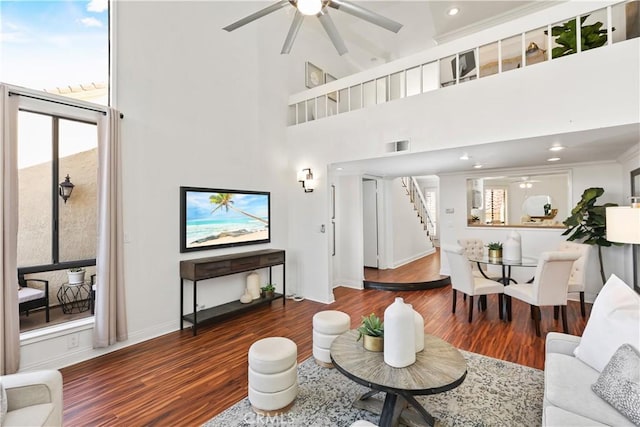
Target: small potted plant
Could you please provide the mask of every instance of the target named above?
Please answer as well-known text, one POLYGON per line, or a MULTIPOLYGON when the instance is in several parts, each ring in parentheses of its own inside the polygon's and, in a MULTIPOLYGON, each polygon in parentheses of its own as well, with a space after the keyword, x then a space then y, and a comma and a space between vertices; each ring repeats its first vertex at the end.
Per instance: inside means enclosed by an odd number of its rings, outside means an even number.
POLYGON ((274 296, 275 288, 273 284, 267 284, 261 288, 262 292, 262 295, 266 298, 273 298, 274 296))
POLYGON ((498 259, 502 258, 502 249, 503 247, 501 242, 490 242, 487 246, 489 250, 489 258, 494 259, 498 259))
POLYGON ((67 273, 68 275, 68 280, 69 284, 75 284, 84 283, 85 273, 85 269, 82 267, 74 267, 69 269, 67 273))
POLYGON ((362 321, 361 326, 357 329, 359 333, 358 340, 363 339, 363 344, 365 349, 370 351, 379 352, 383 351, 383 347, 384 325, 380 318, 373 313, 368 316, 362 316, 362 321))

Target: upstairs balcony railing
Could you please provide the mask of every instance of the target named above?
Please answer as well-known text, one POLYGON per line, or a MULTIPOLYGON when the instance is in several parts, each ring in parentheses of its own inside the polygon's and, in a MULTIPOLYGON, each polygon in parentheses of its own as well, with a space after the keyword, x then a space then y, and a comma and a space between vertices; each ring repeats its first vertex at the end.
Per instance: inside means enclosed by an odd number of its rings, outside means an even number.
POLYGON ((548 24, 491 42, 460 50, 456 50, 460 43, 449 43, 407 60, 399 60, 378 68, 378 72, 364 72, 328 83, 291 97, 288 115, 288 126, 298 125, 424 93, 463 84, 470 81, 516 70, 590 50, 639 37, 640 33, 640 0, 613 3, 601 9, 582 12, 548 24))

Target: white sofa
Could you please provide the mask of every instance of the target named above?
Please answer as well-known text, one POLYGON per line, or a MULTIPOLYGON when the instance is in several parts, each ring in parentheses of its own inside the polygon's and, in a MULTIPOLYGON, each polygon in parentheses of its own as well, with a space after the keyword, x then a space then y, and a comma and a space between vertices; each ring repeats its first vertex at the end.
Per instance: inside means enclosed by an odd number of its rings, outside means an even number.
POLYGON ((592 386, 604 376, 606 380, 612 379, 612 371, 617 370, 615 375, 632 378, 628 383, 635 391, 624 396, 624 401, 631 397, 632 407, 636 421, 640 408, 637 404, 640 399, 640 384, 638 384, 637 353, 640 343, 640 296, 613 274, 596 299, 582 338, 561 333, 548 333, 546 340, 545 376, 542 426, 548 426, 634 426, 632 419, 615 408, 612 404, 620 405, 619 399, 611 404, 593 391, 592 386), (620 347, 625 342, 635 348, 634 355, 635 368, 629 369, 627 365, 608 363, 620 347))
POLYGON ((2 427, 15 426, 62 426, 63 418, 63 385, 62 376, 59 371, 52 370, 37 371, 13 374, 0 377, 1 386, 6 394, 7 412, 2 415, 2 427))

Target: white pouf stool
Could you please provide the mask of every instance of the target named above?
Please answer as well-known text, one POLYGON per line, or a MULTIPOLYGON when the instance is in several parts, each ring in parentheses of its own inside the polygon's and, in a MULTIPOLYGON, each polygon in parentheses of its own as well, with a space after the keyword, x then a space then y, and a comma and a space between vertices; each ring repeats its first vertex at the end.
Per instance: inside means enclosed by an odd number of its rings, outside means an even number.
POLYGON ((330 348, 333 341, 336 337, 349 330, 351 322, 349 315, 343 312, 334 310, 328 310, 316 313, 313 317, 313 355, 317 364, 324 367, 333 368, 330 356, 330 348))
POLYGON ((288 411, 296 398, 298 389, 297 372, 297 346, 292 340, 282 337, 269 337, 257 341, 251 345, 248 354, 248 397, 254 411, 259 414, 266 415, 272 415, 288 411))

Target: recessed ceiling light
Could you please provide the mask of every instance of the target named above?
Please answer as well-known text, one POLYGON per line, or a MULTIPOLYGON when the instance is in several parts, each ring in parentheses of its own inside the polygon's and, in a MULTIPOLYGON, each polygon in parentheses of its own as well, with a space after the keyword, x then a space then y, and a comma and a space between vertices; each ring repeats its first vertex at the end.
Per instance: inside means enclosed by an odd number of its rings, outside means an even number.
POLYGON ((565 149, 565 147, 560 145, 556 145, 549 148, 549 151, 554 151, 552 152, 560 151, 564 149, 565 149))
POLYGON ((469 160, 470 158, 467 153, 463 153, 460 157, 459 159, 462 160, 469 160))
POLYGON ((458 7, 452 7, 447 11, 447 15, 452 16, 454 16, 458 14, 460 10, 459 9, 458 7))
POLYGON ((475 164, 473 167, 477 169, 481 168, 484 166, 481 164, 475 164))
POLYGON ((551 157, 553 158, 548 158, 547 161, 552 162, 558 161, 561 159, 558 157, 551 157))

